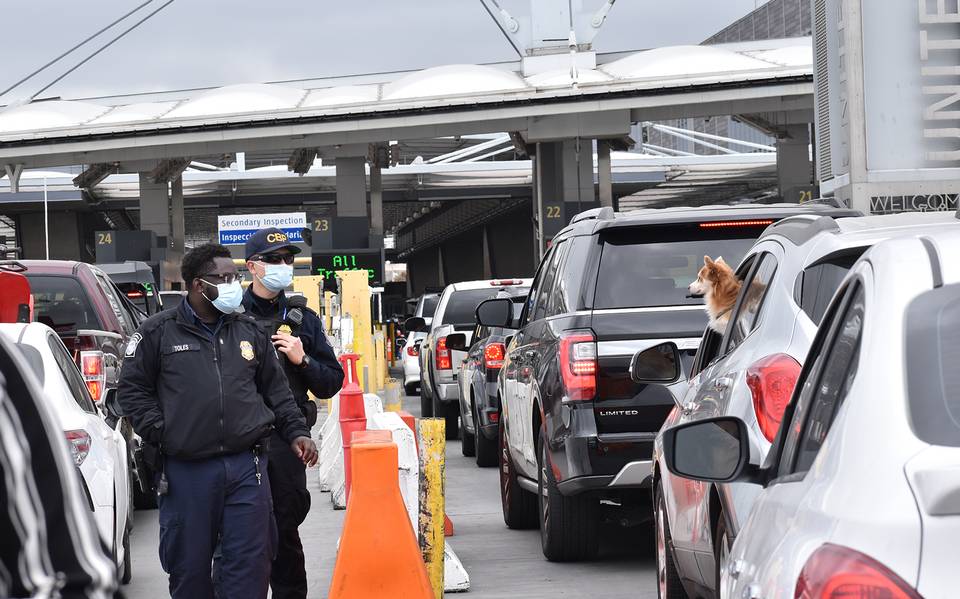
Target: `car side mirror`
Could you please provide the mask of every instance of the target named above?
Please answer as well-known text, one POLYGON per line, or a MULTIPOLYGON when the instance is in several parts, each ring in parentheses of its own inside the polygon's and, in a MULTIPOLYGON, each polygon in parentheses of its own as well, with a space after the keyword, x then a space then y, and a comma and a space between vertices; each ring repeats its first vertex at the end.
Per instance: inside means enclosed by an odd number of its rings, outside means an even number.
POLYGON ((629 370, 631 378, 634 382, 641 384, 650 384, 669 385, 677 382, 681 378, 680 356, 678 347, 672 342, 666 342, 636 353, 632 358, 629 370))
POLYGON ((735 481, 756 482, 759 469, 749 463, 750 443, 746 424, 737 417, 720 417, 685 424, 667 429, 663 434, 664 459, 670 472, 681 477, 703 482, 726 483, 735 481))
POLYGON ((504 298, 497 298, 484 301, 476 308, 476 320, 478 324, 488 327, 511 328, 513 323, 513 303, 510 299, 504 298))
POLYGON ((419 317, 411 317, 406 320, 404 324, 404 328, 405 332, 409 333, 420 332, 426 332, 427 327, 426 323, 424 319, 419 317))
POLYGON ((450 350, 465 351, 469 350, 466 344, 466 335, 462 333, 454 333, 446 336, 446 348, 450 350))

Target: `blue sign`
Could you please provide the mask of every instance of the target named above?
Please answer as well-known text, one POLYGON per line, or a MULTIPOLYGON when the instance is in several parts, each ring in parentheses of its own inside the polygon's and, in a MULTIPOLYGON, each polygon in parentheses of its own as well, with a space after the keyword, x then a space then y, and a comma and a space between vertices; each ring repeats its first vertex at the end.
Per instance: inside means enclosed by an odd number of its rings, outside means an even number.
MULTIPOLYGON (((240 245, 245 244, 250 237, 260 229, 244 229, 240 230, 234 229, 230 230, 220 230, 219 235, 219 243, 223 245, 240 245)), ((296 228, 280 228, 288 237, 291 243, 303 243, 302 234, 302 227, 296 228)))

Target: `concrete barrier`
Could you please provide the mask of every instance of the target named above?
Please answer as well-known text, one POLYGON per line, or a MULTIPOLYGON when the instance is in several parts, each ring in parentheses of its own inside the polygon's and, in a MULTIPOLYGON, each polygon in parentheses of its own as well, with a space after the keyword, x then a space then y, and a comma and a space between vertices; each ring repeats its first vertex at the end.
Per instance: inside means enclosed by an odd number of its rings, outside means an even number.
MULTIPOLYGON (((340 450, 337 455, 337 459, 333 464, 330 481, 331 502, 334 509, 338 510, 345 509, 347 504, 345 470, 343 448, 341 443, 340 450)), ((369 419, 375 414, 383 413, 383 406, 381 398, 375 394, 365 393, 363 394, 365 414, 368 420, 368 428, 369 426, 369 419)))
POLYGON ((419 462, 414 433, 396 412, 385 412, 378 414, 374 414, 368 421, 368 430, 386 430, 391 432, 393 441, 398 447, 398 468, 400 491, 413 528, 416 529, 418 525, 419 501, 418 491, 419 479, 419 462))

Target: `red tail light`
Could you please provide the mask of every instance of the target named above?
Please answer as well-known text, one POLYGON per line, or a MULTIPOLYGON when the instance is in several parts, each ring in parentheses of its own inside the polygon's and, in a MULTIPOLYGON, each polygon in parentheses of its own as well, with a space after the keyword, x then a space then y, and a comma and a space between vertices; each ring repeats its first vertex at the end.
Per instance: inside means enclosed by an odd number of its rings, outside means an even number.
POLYGON ((80 351, 80 368, 88 390, 93 400, 98 403, 101 399, 105 388, 104 354, 100 351, 80 351))
POLYGON ((91 443, 91 439, 88 433, 83 430, 71 430, 64 433, 74 459, 76 465, 79 466, 83 463, 89 453, 91 443))
POLYGON ((761 430, 768 441, 773 441, 779 428, 784 411, 790 400, 801 370, 799 363, 791 356, 784 354, 776 354, 762 359, 746 370, 746 382, 751 391, 756 416, 761 430))
POLYGON ((435 357, 435 362, 437 370, 450 370, 452 367, 452 362, 450 350, 446 346, 446 337, 440 337, 437 342, 435 357))
POLYGON ((795 592, 795 599, 835 599, 858 598, 897 599, 921 599, 920 595, 892 571, 875 560, 863 554, 848 548, 831 544, 825 544, 816 550, 806 562, 797 581, 795 592))
POLYGON ((758 220, 724 221, 699 223, 699 227, 703 229, 710 229, 736 227, 749 227, 768 226, 775 221, 771 219, 760 219, 758 220))
POLYGON ((126 293, 126 297, 134 299, 142 298, 146 295, 142 292, 138 291, 129 291, 126 293))
POLYGON ((502 368, 505 355, 505 347, 503 343, 489 343, 484 350, 484 355, 485 365, 487 369, 502 368))
POLYGON ((507 279, 505 280, 494 280, 490 281, 490 286, 502 286, 521 285, 523 282, 523 280, 517 279, 507 279))
POLYGON ((415 345, 409 345, 411 346, 407 346, 406 351, 409 356, 415 357, 419 356, 419 348, 415 345))
POLYGON ((571 331, 561 335, 559 345, 559 365, 567 399, 574 401, 587 401, 595 398, 597 385, 597 352, 595 336, 592 331, 571 331))

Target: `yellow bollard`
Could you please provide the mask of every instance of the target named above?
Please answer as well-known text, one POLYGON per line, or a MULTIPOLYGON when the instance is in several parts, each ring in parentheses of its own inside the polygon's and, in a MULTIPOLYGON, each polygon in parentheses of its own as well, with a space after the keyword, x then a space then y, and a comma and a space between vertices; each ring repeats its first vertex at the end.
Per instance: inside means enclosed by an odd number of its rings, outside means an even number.
POLYGON ((445 418, 427 418, 418 420, 420 464, 419 507, 419 536, 421 549, 436 599, 442 599, 444 590, 444 551, 445 547, 444 526, 445 504, 444 496, 445 418))
POLYGON ((400 381, 389 377, 386 381, 383 395, 384 405, 384 410, 388 412, 402 412, 402 401, 401 396, 400 381))
POLYGON ((372 329, 371 317, 369 277, 367 270, 356 271, 337 271, 336 275, 340 278, 341 314, 352 318, 353 328, 353 352, 360 356, 357 366, 360 387, 375 392, 373 381, 374 350, 372 337, 370 333, 372 329))

